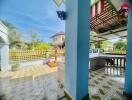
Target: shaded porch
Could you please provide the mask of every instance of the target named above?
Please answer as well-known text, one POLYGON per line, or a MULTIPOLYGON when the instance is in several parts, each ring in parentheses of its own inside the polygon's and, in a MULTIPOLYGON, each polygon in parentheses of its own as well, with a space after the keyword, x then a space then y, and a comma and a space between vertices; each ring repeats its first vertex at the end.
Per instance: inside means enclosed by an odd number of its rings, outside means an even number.
MULTIPOLYGON (((89 89, 91 88, 88 85, 89 82, 90 84, 90 80, 87 76, 89 75, 90 71, 88 68, 89 62, 90 61, 89 56, 89 46, 90 42, 99 42, 108 39, 101 36, 102 34, 111 35, 115 36, 117 32, 122 32, 124 27, 127 27, 127 16, 120 16, 119 12, 113 7, 111 0, 98 0, 95 4, 94 2, 95 8, 95 14, 97 11, 97 6, 99 1, 103 1, 104 5, 103 4, 104 7, 101 13, 95 15, 94 17, 90 18, 90 10, 91 6, 90 5, 90 1, 85 1, 87 0, 82 1, 78 0, 74 2, 74 6, 72 5, 74 1, 67 1, 66 5, 67 9, 67 13, 66 28, 66 54, 65 81, 64 90, 67 97, 74 100, 89 100, 91 97, 89 89), (94 30, 99 33, 100 36, 95 36, 93 40, 90 40, 90 38, 89 34, 91 29, 94 30)), ((126 58, 127 62, 122 66, 126 67, 125 70, 125 82, 124 89, 121 94, 123 94, 122 99, 126 98, 126 96, 128 100, 131 98, 131 84, 132 82, 130 78, 131 76, 131 66, 130 68, 131 62, 131 51, 130 53, 131 47, 131 41, 130 37, 128 37, 128 46, 127 50, 129 51, 126 58)), ((131 23, 131 0, 129 3, 130 5, 128 25, 128 34, 123 36, 120 33, 119 37, 123 38, 130 35, 131 37, 130 32, 132 32, 131 27, 130 29, 131 23)), ((104 95, 104 91, 100 90, 104 95)), ((121 61, 120 60, 120 65, 122 65, 121 61)), ((98 83, 97 79, 95 83, 98 83)), ((116 98, 111 99, 116 100, 116 98)), ((109 63, 108 65, 107 63, 108 67, 109 67, 109 63)), ((99 99, 100 100, 100 98, 96 99, 98 100, 99 99)), ((113 64, 110 64, 111 65, 113 66, 113 64)), ((121 99, 120 97, 119 100, 121 100, 121 99)), ((115 65, 114 66, 116 69, 115 65)), ((109 85, 111 84, 110 82, 109 85)))
MULTIPOLYGON (((122 99, 123 97, 124 81, 124 77, 113 76, 109 76, 105 74, 105 68, 103 68, 93 71, 91 70, 88 76, 89 80, 89 85, 88 83, 89 90, 89 94, 90 100, 124 100, 122 99)), ((62 82, 62 79, 59 80, 58 88, 59 90, 58 89, 59 100, 69 100, 69 97, 68 99, 66 95, 65 97, 65 93, 64 90, 65 90, 62 83, 64 80, 62 82)), ((62 74, 60 75, 64 75, 62 73, 62 69, 61 72, 58 72, 62 74)))

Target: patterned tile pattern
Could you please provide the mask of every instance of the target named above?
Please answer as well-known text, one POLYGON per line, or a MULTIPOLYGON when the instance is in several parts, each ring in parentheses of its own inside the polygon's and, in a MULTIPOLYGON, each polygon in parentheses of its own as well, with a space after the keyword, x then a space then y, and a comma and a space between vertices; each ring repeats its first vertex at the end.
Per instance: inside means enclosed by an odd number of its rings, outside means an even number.
POLYGON ((1 73, 0 80, 0 89, 1 99, 4 100, 57 100, 57 86, 56 73, 56 69, 52 69, 45 65, 38 65, 36 66, 31 66, 27 68, 24 68, 19 71, 13 72, 1 73))
MULTIPOLYGON (((57 80, 56 75, 57 77, 57 72, 56 68, 52 69, 50 68, 46 65, 37 65, 35 66, 28 66, 27 68, 23 68, 18 71, 12 72, 1 72, 0 75, 0 100, 56 100, 64 96, 64 86, 58 81, 57 80)), ((90 78, 89 85, 89 92, 91 100, 121 100, 123 96, 123 85, 111 79, 113 78, 106 76, 104 72, 105 72, 104 69, 99 69, 101 70, 91 71, 90 70, 89 80, 90 78)), ((65 98, 61 99, 64 100, 68 100, 65 98)))
MULTIPOLYGON (((116 81, 111 78, 113 77, 109 77, 105 75, 105 69, 99 69, 101 70, 91 71, 90 70, 89 81, 89 88, 90 100, 122 100, 123 94, 123 84, 119 83, 116 81)), ((63 97, 64 95, 64 87, 59 81, 58 87, 59 87, 58 91, 60 92, 58 92, 59 96, 57 97, 63 97)), ((61 100, 68 100, 65 98, 63 99, 61 100)))
POLYGON ((121 100, 123 96, 123 84, 119 83, 117 83, 114 79, 113 81, 112 77, 109 77, 104 74, 105 70, 103 69, 99 69, 101 70, 91 71, 90 75, 89 79, 90 77, 89 87, 90 85, 89 90, 91 100, 121 100))

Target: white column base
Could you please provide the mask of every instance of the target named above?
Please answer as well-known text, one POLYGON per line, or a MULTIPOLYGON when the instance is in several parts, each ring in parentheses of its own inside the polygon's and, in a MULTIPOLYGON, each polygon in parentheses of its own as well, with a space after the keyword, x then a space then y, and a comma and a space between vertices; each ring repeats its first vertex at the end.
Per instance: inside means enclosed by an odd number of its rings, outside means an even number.
POLYGON ((11 70, 11 66, 9 64, 9 45, 8 44, 4 44, 1 48, 1 71, 7 71, 11 70))

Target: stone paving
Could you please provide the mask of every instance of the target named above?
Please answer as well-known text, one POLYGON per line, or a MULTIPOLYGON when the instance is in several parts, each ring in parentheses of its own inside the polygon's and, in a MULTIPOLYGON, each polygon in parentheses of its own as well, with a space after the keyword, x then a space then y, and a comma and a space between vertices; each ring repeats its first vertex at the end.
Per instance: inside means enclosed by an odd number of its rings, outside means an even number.
POLYGON ((23 68, 18 71, 12 72, 1 72, 0 75, 0 92, 1 96, 0 100, 2 99, 3 100, 57 100, 57 87, 56 72, 56 68, 51 69, 51 68, 46 65, 38 65, 34 66, 28 66, 27 68, 23 68))
MULTIPOLYGON (((0 100, 57 100, 60 98, 64 96, 64 85, 61 84, 57 79, 57 68, 51 68, 46 65, 35 65, 33 66, 28 66, 27 68, 23 68, 18 71, 10 72, 0 72, 0 100)), ((122 100, 123 94, 123 84, 117 82, 110 77, 106 76, 104 72, 105 72, 104 69, 99 69, 101 70, 91 71, 90 70, 89 81, 89 92, 91 100, 122 100)), ((64 98, 60 100, 66 100, 68 99, 64 98)))

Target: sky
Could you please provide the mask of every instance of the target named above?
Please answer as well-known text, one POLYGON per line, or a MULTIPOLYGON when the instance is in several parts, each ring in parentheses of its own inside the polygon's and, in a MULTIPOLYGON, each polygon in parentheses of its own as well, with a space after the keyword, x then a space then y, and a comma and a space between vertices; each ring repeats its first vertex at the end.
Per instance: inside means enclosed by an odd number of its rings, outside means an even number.
POLYGON ((17 27, 23 34, 24 39, 25 41, 29 41, 31 36, 29 33, 32 32, 32 31, 37 33, 40 40, 42 40, 46 42, 50 42, 51 41, 50 37, 56 33, 62 31, 60 32, 65 32, 65 21, 60 20, 57 15, 56 12, 56 11, 61 10, 65 10, 65 5, 63 4, 59 7, 57 7, 57 6, 53 0, 0 0, 0 19, 6 20, 8 21, 17 27))

